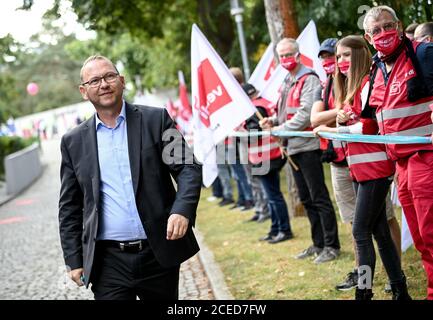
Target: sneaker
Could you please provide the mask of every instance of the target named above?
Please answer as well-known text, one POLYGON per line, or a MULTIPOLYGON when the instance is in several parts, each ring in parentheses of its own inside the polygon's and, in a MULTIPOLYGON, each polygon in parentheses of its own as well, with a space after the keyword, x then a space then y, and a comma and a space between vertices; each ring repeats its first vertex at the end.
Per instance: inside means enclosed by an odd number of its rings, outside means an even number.
POLYGON ((389 282, 385 284, 384 291, 385 293, 390 294, 392 293, 392 288, 390 283, 389 282))
POLYGON ((341 283, 335 286, 336 290, 343 291, 348 291, 352 289, 357 287, 358 283, 358 273, 356 269, 353 271, 348 273, 346 279, 341 283))
POLYGON ((302 252, 295 256, 296 259, 304 259, 313 256, 317 256, 321 253, 323 249, 313 245, 304 250, 302 252))
POLYGON ((339 255, 340 251, 341 250, 330 247, 325 247, 319 255, 314 261, 315 264, 318 264, 330 261, 336 259, 339 255))

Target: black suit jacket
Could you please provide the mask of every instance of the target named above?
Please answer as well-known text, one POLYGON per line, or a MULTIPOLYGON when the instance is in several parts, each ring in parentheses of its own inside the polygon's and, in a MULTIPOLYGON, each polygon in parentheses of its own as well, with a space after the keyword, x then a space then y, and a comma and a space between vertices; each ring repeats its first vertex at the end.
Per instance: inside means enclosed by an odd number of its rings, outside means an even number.
MULTIPOLYGON (((200 195, 202 177, 201 167, 196 161, 165 109, 133 105, 126 103, 126 114, 129 156, 133 186, 138 211, 150 245, 157 259, 162 266, 167 267, 178 265, 198 252, 199 248, 192 230, 195 223, 196 211, 200 195), (177 213, 189 218, 189 227, 184 237, 177 240, 166 240, 167 219, 171 213, 177 213), (174 161, 163 161, 175 147, 177 151, 174 161), (171 175, 177 183, 177 193, 171 177, 171 175), (176 137, 171 137, 175 133, 176 137)), ((63 136, 61 143, 62 162, 60 171, 61 185, 59 204, 59 221, 60 237, 66 265, 73 269, 84 267, 86 285, 88 285, 93 264, 100 206, 99 201, 100 173, 98 161, 95 115, 63 136)))

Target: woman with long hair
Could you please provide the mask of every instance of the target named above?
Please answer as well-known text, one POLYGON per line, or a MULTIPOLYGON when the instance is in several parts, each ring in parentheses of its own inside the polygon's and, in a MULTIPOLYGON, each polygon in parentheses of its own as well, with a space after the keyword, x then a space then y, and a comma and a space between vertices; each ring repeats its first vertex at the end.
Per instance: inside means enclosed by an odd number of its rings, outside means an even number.
MULTIPOLYGON (((410 299, 407 289, 405 276, 401 268, 401 262, 387 222, 385 201, 395 169, 393 162, 387 158, 385 145, 381 144, 348 142, 346 148, 346 154, 357 197, 352 231, 356 244, 359 262, 358 271, 358 285, 355 296, 356 300, 370 300, 373 295, 372 288, 376 257, 373 241, 373 235, 376 240, 380 256, 389 278, 393 293, 393 299, 410 299)), ((338 110, 337 117, 338 128, 320 126, 315 129, 316 133, 321 131, 345 133, 377 134, 378 130, 376 119, 360 116, 368 100, 369 84, 369 70, 371 62, 371 54, 366 43, 361 36, 348 36, 338 41, 336 55, 337 65, 334 83, 336 106, 338 110)))

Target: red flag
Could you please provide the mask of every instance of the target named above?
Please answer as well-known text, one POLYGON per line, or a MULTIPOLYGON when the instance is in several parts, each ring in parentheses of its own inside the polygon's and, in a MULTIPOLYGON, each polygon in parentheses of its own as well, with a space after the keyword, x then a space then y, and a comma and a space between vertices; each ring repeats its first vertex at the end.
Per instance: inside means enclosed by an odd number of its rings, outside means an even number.
POLYGON ((169 99, 166 105, 167 112, 169 113, 170 117, 174 120, 176 120, 177 114, 177 109, 175 105, 173 103, 171 99, 169 99))
POLYGON ((191 119, 192 115, 192 109, 189 101, 187 89, 185 82, 184 76, 182 71, 178 71, 179 85, 179 103, 180 101, 179 115, 184 121, 188 121, 191 119))

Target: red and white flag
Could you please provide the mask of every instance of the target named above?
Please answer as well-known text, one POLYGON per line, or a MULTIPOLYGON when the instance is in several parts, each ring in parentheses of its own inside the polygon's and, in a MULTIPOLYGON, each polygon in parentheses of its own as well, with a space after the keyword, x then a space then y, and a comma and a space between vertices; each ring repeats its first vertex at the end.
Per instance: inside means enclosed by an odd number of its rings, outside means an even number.
POLYGON ((177 116, 177 109, 173 103, 171 99, 170 98, 167 102, 165 107, 166 107, 168 113, 173 120, 176 120, 177 116))
POLYGON ((314 21, 310 19, 310 21, 298 37, 297 42, 299 45, 299 49, 301 56, 301 62, 306 66, 314 70, 318 75, 321 81, 326 81, 326 74, 318 56, 320 45, 317 34, 317 30, 314 21))
POLYGON ((187 89, 184 77, 183 72, 179 70, 178 72, 179 86, 179 100, 180 104, 179 115, 183 120, 189 122, 192 116, 192 109, 189 101, 187 89))
POLYGON ((275 104, 276 104, 280 96, 280 89, 285 78, 289 73, 289 71, 288 71, 280 65, 278 65, 272 74, 270 78, 266 83, 265 86, 261 92, 260 90, 260 95, 261 97, 266 99, 275 104))
POLYGON ((256 108, 229 70, 195 23, 192 27, 191 52, 191 69, 192 91, 193 119, 194 143, 194 153, 198 160, 203 163, 203 183, 206 187, 210 186, 217 176, 216 155, 215 146, 226 137, 245 120, 255 113, 256 108))
POLYGON ((252 84, 258 91, 262 91, 266 85, 267 82, 270 78, 278 63, 275 59, 274 50, 274 46, 271 42, 267 48, 257 65, 254 71, 248 81, 248 83, 252 84))

